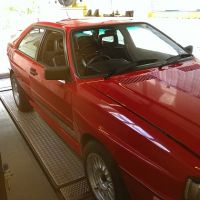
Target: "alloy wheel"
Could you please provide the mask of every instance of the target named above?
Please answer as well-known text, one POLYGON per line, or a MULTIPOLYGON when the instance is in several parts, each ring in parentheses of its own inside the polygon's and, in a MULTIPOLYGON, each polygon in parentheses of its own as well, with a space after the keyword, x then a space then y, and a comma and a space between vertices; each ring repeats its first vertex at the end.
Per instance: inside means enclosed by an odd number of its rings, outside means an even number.
POLYGON ((86 163, 86 168, 88 176, 89 181, 92 189, 95 196, 98 200, 114 200, 115 198, 115 193, 113 181, 110 173, 105 163, 101 157, 101 156, 95 153, 90 153, 87 158, 86 163))
POLYGON ((15 78, 12 78, 12 89, 14 98, 17 105, 21 104, 20 103, 20 96, 17 82, 16 82, 15 78))

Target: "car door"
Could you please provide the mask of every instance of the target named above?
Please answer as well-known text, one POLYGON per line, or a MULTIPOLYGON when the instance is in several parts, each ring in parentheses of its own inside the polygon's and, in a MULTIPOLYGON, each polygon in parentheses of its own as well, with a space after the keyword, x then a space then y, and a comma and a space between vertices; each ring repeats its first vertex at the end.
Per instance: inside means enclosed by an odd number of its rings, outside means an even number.
POLYGON ((57 80, 46 80, 44 74, 45 68, 52 68, 56 66, 59 67, 68 66, 67 61, 67 54, 65 50, 65 35, 64 31, 47 29, 39 51, 37 60, 32 67, 32 71, 36 74, 30 74, 30 80, 32 95, 37 106, 45 113, 47 117, 53 121, 53 125, 60 128, 70 135, 76 139, 76 136, 73 130, 72 102, 71 98, 74 85, 72 82, 68 82, 57 80))
POLYGON ((23 38, 16 49, 13 54, 12 65, 14 65, 15 73, 15 75, 20 83, 20 84, 27 94, 31 97, 30 83, 29 76, 30 71, 35 62, 34 61, 36 58, 40 43, 44 34, 44 29, 40 28, 31 28, 23 38))

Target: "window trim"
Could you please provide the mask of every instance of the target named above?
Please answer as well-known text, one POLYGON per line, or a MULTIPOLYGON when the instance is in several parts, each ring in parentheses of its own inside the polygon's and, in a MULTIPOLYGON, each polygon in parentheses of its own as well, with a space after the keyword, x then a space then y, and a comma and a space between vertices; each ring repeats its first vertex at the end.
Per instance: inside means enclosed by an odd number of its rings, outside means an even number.
POLYGON ((38 60, 40 52, 41 52, 42 45, 44 44, 46 36, 48 30, 52 31, 56 31, 61 33, 63 35, 64 51, 65 58, 66 62, 66 67, 69 67, 70 69, 68 54, 67 48, 66 43, 67 45, 67 41, 66 39, 67 35, 65 30, 61 28, 56 28, 48 26, 44 26, 38 25, 34 27, 41 27, 45 29, 45 32, 42 39, 40 43, 40 45, 38 49, 38 53, 36 59, 36 60, 42 67, 46 66, 46 65, 38 60))

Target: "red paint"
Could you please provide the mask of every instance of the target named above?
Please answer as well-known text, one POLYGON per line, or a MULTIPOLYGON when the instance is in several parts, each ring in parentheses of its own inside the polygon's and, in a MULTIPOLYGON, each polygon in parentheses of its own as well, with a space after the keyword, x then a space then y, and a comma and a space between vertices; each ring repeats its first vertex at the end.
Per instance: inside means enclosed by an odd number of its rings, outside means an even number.
POLYGON ((115 21, 102 22, 86 20, 66 20, 59 23, 51 23, 41 22, 37 24, 63 29, 66 33, 66 37, 68 53, 68 58, 72 80, 70 83, 61 83, 58 81, 49 81, 44 79, 44 69, 36 62, 21 53, 16 49, 19 42, 26 32, 30 30, 31 26, 14 42, 8 46, 8 53, 11 63, 13 71, 15 72, 20 83, 29 96, 35 108, 58 134, 80 154, 81 148, 80 140, 86 134, 90 135, 105 145, 108 150, 121 168, 125 183, 133 199, 161 199, 174 200, 183 199, 186 180, 189 176, 200 178, 200 108, 200 63, 195 59, 163 67, 162 71, 156 68, 138 71, 121 75, 113 76, 106 80, 102 78, 94 78, 80 79, 76 74, 72 57, 73 53, 71 49, 70 32, 73 28, 110 24, 115 24, 115 21), (70 127, 77 135, 78 140, 73 140, 37 103, 37 93, 44 100, 48 109, 54 113, 59 119, 70 127), (36 78, 29 75, 29 67, 35 67, 39 74, 36 78), (10 52, 13 52, 10 57, 10 52))

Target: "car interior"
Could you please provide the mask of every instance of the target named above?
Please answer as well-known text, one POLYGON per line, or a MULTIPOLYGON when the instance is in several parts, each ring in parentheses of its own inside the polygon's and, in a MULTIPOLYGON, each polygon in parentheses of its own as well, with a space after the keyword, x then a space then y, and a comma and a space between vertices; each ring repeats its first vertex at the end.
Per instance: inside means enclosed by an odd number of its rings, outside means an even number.
POLYGON ((125 45, 121 44, 119 44, 118 37, 116 31, 111 29, 106 29, 103 34, 97 34, 93 32, 91 36, 91 34, 81 33, 74 34, 74 46, 76 58, 77 70, 79 75, 82 76, 88 76, 100 74, 104 74, 105 73, 114 66, 119 65, 119 66, 126 65, 129 63, 130 57, 128 54, 127 50, 125 45))
POLYGON ((63 41, 63 35, 59 32, 50 31, 48 32, 47 33, 44 42, 43 48, 41 49, 41 53, 39 57, 39 59, 45 66, 52 67, 64 66, 66 65, 66 61, 65 57, 63 41))
MULTIPOLYGON (((80 77, 95 76, 111 74, 115 71, 125 71, 133 69, 137 70, 139 65, 146 65, 160 61, 164 60, 171 55, 150 49, 141 48, 136 46, 133 40, 126 36, 123 36, 121 32, 113 28, 106 27, 108 28, 99 28, 87 30, 80 30, 73 33, 74 55, 74 59, 77 73, 80 77), (129 38, 129 41, 126 41, 126 38, 129 38)), ((40 52, 39 61, 48 67, 53 67, 66 66, 66 58, 64 48, 63 33, 56 31, 48 30, 46 33, 45 38, 43 42, 43 46, 40 52)))

